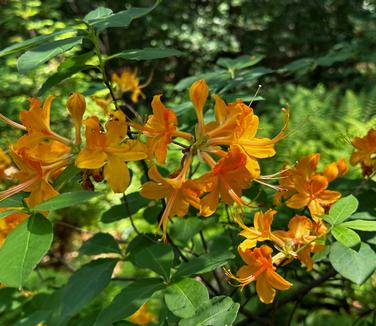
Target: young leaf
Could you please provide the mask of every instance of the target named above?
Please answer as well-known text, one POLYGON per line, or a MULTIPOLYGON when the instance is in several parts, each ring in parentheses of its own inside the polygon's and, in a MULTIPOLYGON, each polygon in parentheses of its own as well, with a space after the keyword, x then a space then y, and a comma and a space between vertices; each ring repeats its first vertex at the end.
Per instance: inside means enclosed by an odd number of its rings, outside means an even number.
POLYGON ((174 274, 174 278, 176 278, 184 276, 188 276, 206 273, 224 265, 230 260, 234 258, 234 256, 231 252, 227 251, 228 252, 216 253, 211 255, 209 254, 199 256, 194 258, 187 262, 182 263, 178 268, 176 273, 174 274))
POLYGON ((200 307, 195 314, 195 315, 189 318, 181 320, 178 325, 181 326, 198 326, 221 325, 232 325, 235 320, 240 306, 239 303, 234 303, 231 297, 219 296, 213 298, 208 302, 200 307))
POLYGON ((357 210, 358 206, 358 201, 353 195, 349 195, 349 196, 343 198, 334 203, 332 207, 331 207, 328 215, 325 215, 324 220, 333 225, 339 224, 346 220, 351 215, 357 210))
POLYGON ((84 255, 96 255, 104 253, 121 253, 119 246, 117 242, 110 234, 106 233, 98 233, 88 240, 84 242, 80 249, 80 253, 84 255))
POLYGON ((66 320, 76 314, 96 297, 108 284, 111 280, 111 277, 116 264, 118 260, 112 259, 97 259, 83 266, 72 275, 63 290, 60 320, 66 320))
POLYGON ((138 252, 134 259, 134 262, 138 267, 151 269, 153 271, 167 279, 169 278, 170 274, 171 267, 173 266, 174 257, 174 253, 171 246, 160 243, 158 243, 146 247, 138 252))
POLYGON ((178 317, 184 318, 188 318, 193 316, 198 308, 204 304, 209 300, 209 295, 206 287, 201 283, 195 280, 187 278, 173 284, 167 288, 164 297, 166 304, 168 308, 172 313, 178 317))
POLYGON ((49 220, 48 220, 42 215, 36 214, 25 220, 21 223, 17 225, 15 229, 8 235, 4 243, 0 249, 0 261, 2 262, 0 265, 0 282, 10 287, 21 287, 34 268, 46 253, 50 247, 53 239, 52 226, 49 220))
POLYGON ((32 208, 33 211, 56 210, 64 208, 69 207, 89 201, 91 199, 100 195, 101 194, 97 192, 81 191, 77 191, 73 192, 68 192, 58 195, 47 200, 39 204, 32 208))
POLYGON ((105 7, 99 7, 95 9, 89 12, 89 13, 85 15, 84 20, 90 24, 90 21, 93 20, 105 17, 110 15, 114 12, 110 9, 105 7))
POLYGON ((24 73, 34 69, 56 56, 65 52, 82 43, 82 36, 77 36, 75 37, 71 37, 66 39, 53 41, 49 43, 43 44, 29 50, 19 57, 17 64, 18 69, 20 73, 24 73))
POLYGON ((40 44, 53 38, 56 36, 64 33, 75 32, 75 30, 71 28, 63 28, 65 29, 57 30, 56 32, 46 35, 42 35, 20 42, 18 42, 0 51, 0 57, 1 57, 15 53, 21 51, 28 49, 32 47, 40 45, 40 44))
POLYGON ((153 278, 148 279, 138 280, 126 286, 114 299, 109 306, 106 307, 98 316, 95 323, 95 326, 111 326, 113 322, 123 319, 131 315, 135 312, 156 292, 166 287, 161 279, 153 278))
POLYGON ((358 252, 341 244, 340 242, 335 242, 331 247, 329 257, 330 262, 336 271, 346 278, 358 284, 361 284, 367 280, 369 276, 373 273, 376 268, 376 254, 371 248, 368 244, 362 242, 360 248, 358 252))
POLYGON ((341 224, 342 226, 353 229, 361 231, 365 231, 372 232, 376 231, 376 221, 362 220, 351 220, 353 221, 348 221, 341 224))
POLYGON ((354 231, 346 227, 342 224, 338 225, 335 225, 332 230, 331 232, 335 239, 340 242, 347 247, 352 247, 360 243, 361 239, 359 235, 354 231))
POLYGON ((184 53, 175 49, 163 48, 146 48, 142 49, 136 49, 128 50, 112 55, 106 59, 109 60, 116 58, 120 58, 130 60, 148 60, 159 59, 174 56, 179 56, 184 55, 184 53))

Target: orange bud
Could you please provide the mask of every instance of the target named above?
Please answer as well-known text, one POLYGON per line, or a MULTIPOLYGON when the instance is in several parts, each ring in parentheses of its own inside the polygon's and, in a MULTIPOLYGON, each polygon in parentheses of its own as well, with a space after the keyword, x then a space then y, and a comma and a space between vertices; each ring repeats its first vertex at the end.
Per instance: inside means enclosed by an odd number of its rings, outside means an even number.
POLYGON ((69 96, 67 103, 67 107, 73 119, 75 124, 81 124, 83 116, 84 113, 86 108, 86 104, 85 97, 78 92, 75 92, 69 96))
POLYGON ((343 159, 340 159, 337 163, 337 165, 339 172, 338 176, 341 176, 347 173, 348 171, 348 166, 345 159, 341 158, 343 159))
POLYGON ((202 131, 203 129, 204 124, 203 117, 203 108, 206 102, 208 95, 209 90, 207 85, 205 81, 203 80, 199 80, 195 82, 194 82, 190 88, 189 92, 190 98, 196 110, 198 121, 199 130, 202 131))

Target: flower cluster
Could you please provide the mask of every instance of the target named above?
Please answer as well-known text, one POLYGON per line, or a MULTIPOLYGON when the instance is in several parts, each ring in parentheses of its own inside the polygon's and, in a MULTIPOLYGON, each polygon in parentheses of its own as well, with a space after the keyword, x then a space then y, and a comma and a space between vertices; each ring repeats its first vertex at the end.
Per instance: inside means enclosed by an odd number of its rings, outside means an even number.
POLYGON ((376 169, 376 129, 370 129, 367 134, 363 137, 355 137, 352 142, 352 143, 355 148, 355 150, 352 154, 349 162, 353 165, 361 164, 360 165, 362 169, 363 176, 367 177, 371 177, 375 173, 376 169))

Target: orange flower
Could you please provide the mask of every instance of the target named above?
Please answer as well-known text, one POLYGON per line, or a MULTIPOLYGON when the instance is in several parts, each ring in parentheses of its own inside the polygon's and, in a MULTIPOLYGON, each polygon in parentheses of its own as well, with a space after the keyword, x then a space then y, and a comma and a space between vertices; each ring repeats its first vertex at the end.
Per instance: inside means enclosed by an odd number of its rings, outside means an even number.
POLYGON ((273 232, 274 235, 282 239, 285 243, 285 249, 288 254, 300 260, 305 266, 306 264, 308 270, 311 270, 313 266, 313 262, 311 257, 311 253, 318 252, 324 249, 324 246, 316 244, 314 240, 318 237, 326 234, 326 229, 322 222, 313 222, 308 218, 304 216, 295 215, 290 221, 288 225, 289 231, 277 231, 273 232), (318 235, 317 231, 321 232, 318 235))
POLYGON ((355 137, 352 142, 353 146, 355 147, 355 151, 351 154, 350 162, 353 166, 360 163, 362 170, 363 176, 371 176, 375 172, 376 168, 376 129, 370 129, 365 137, 355 137))
POLYGON ((176 127, 177 122, 176 115, 172 110, 164 106, 160 99, 161 95, 153 96, 153 100, 151 104, 154 115, 150 115, 145 126, 137 124, 131 125, 134 127, 141 130, 147 138, 147 147, 151 158, 154 154, 159 165, 165 163, 167 152, 167 147, 172 141, 172 136, 180 136, 189 139, 193 138, 190 134, 178 131, 176 127))
POLYGON ((166 206, 158 226, 163 228, 163 240, 166 241, 167 222, 170 218, 176 215, 182 217, 186 215, 190 205, 198 209, 200 208, 200 200, 199 196, 201 192, 200 188, 193 180, 186 180, 186 175, 191 163, 191 157, 189 156, 186 161, 183 168, 175 178, 165 178, 160 175, 156 167, 152 166, 149 171, 149 176, 152 181, 146 182, 142 187, 140 193, 143 197, 151 199, 157 199, 166 198, 166 206))
POLYGON ((131 99, 133 103, 137 103, 138 101, 139 96, 145 97, 141 90, 141 89, 145 87, 147 85, 140 85, 140 81, 137 75, 137 70, 133 71, 129 69, 124 69, 120 75, 120 76, 116 73, 115 72, 112 76, 112 80, 116 85, 117 88, 121 94, 129 92, 132 93, 131 98, 131 99))
POLYGON ((203 152, 202 157, 212 166, 212 172, 207 173, 197 180, 197 183, 201 184, 205 192, 209 192, 201 201, 201 207, 200 214, 204 216, 208 216, 214 213, 217 208, 220 196, 223 202, 230 206, 234 201, 241 205, 243 202, 240 197, 242 196, 242 190, 246 189, 249 187, 252 177, 245 167, 246 161, 246 157, 238 148, 234 148, 229 152, 215 164, 214 160, 207 153, 203 152))
POLYGON ((6 169, 10 166, 11 162, 11 160, 7 154, 0 148, 0 180, 4 178, 5 178, 5 173, 4 173, 6 169))
POLYGON ((269 209, 264 213, 261 211, 255 213, 253 221, 254 227, 249 227, 245 225, 241 219, 236 219, 236 222, 240 225, 243 230, 239 234, 246 238, 239 246, 239 250, 243 252, 247 249, 250 249, 256 246, 258 241, 259 242, 268 240, 276 242, 277 245, 281 246, 281 242, 283 246, 283 244, 278 237, 275 237, 271 230, 271 225, 273 220, 273 216, 278 212, 272 209, 269 209))
MULTIPOLYGON (((9 233, 20 223, 27 218, 28 218, 28 214, 21 212, 14 212, 4 217, 0 218, 0 247, 9 233)), ((0 212, 2 212, 13 209, 14 208, 0 208, 0 212)))
POLYGON ((252 252, 249 248, 244 251, 239 250, 239 253, 242 259, 246 264, 239 269, 236 276, 229 271, 225 271, 228 278, 236 280, 239 284, 235 286, 238 286, 242 288, 254 281, 256 281, 256 291, 260 300, 264 303, 268 304, 273 302, 277 290, 287 290, 293 285, 275 272, 275 267, 273 266, 272 255, 272 249, 265 245, 263 245, 259 248, 255 248, 252 252))
POLYGON ((198 132, 200 135, 204 128, 204 118, 203 109, 207 99, 209 91, 209 89, 205 81, 203 80, 199 80, 195 82, 194 82, 190 88, 189 93, 190 98, 196 111, 196 113, 198 121, 198 132))
POLYGON ((22 151, 18 153, 11 151, 11 157, 19 170, 15 174, 15 178, 22 182, 0 193, 0 201, 22 191, 30 192, 30 196, 25 199, 29 207, 33 207, 38 204, 58 194, 58 192, 50 185, 50 179, 55 172, 66 166, 69 162, 69 158, 49 165, 42 165, 41 161, 35 160, 28 155, 26 151, 22 151))
POLYGON ((156 321, 156 315, 149 311, 148 306, 147 304, 144 304, 132 315, 129 317, 129 321, 130 321, 135 324, 140 325, 148 325, 156 321))
POLYGON ((130 180, 130 176, 128 168, 125 162, 146 159, 146 150, 145 145, 135 140, 128 140, 124 141, 127 131, 127 126, 125 120, 125 115, 120 111, 114 111, 110 116, 106 124, 106 132, 102 132, 102 127, 97 117, 90 117, 84 121, 86 128, 86 144, 85 148, 81 150, 76 159, 76 165, 82 169, 98 169, 104 166, 104 174, 111 189, 115 192, 122 193, 128 187, 130 180))

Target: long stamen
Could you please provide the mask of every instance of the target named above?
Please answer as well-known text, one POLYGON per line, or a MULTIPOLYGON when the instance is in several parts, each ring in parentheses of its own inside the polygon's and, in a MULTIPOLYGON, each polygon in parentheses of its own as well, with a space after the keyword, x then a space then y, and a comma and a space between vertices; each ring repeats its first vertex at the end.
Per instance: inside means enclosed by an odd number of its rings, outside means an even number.
POLYGON ((14 186, 4 191, 0 192, 0 201, 10 197, 28 188, 40 179, 40 177, 41 176, 37 175, 32 178, 20 184, 14 186))
POLYGON ((2 114, 0 112, 0 119, 7 123, 8 124, 14 127, 19 129, 27 131, 25 130, 27 130, 25 126, 14 121, 6 117, 2 114))

